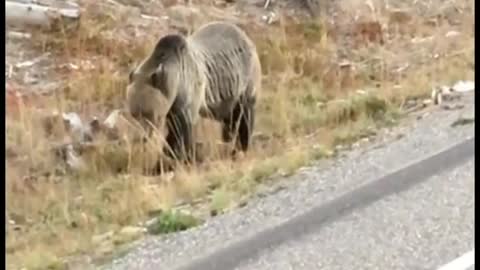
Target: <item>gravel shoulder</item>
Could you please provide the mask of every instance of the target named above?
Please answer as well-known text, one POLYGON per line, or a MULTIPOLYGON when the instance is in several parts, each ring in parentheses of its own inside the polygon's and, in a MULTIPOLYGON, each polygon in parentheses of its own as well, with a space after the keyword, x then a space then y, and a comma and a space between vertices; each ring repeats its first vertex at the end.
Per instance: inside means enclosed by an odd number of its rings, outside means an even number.
POLYGON ((158 237, 150 237, 135 244, 134 248, 126 255, 116 259, 100 269, 172 269, 198 256, 202 256, 237 240, 280 223, 307 210, 315 205, 321 204, 362 185, 419 157, 438 151, 448 145, 460 142, 474 134, 474 124, 454 126, 450 126, 461 117, 474 117, 474 95, 470 94, 462 97, 463 108, 459 110, 449 110, 435 109, 427 113, 423 112, 405 121, 400 125, 392 129, 382 131, 374 140, 345 153, 339 157, 328 161, 320 161, 307 168, 302 168, 296 175, 277 181, 249 202, 245 207, 210 220, 199 227, 175 234, 158 237))

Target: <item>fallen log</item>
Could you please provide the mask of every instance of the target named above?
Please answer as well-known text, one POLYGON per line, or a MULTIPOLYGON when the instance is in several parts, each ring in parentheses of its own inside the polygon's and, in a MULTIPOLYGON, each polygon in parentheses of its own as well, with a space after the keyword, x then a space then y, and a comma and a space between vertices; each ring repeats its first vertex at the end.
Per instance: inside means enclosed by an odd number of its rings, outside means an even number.
POLYGON ((60 21, 78 21, 80 17, 80 13, 79 9, 73 8, 59 8, 44 6, 32 3, 28 4, 9 1, 5 1, 6 12, 5 13, 7 26, 37 26, 50 28, 60 21))

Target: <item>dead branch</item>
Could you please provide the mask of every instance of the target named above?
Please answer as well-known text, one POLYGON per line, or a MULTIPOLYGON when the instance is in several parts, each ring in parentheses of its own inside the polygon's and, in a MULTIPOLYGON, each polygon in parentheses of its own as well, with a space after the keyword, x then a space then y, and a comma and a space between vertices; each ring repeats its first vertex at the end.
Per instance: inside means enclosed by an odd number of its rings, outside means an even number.
POLYGON ((6 14, 6 24, 10 26, 32 26, 51 27, 60 20, 64 19, 68 20, 77 21, 80 17, 80 11, 75 8, 58 8, 45 6, 34 4, 27 4, 7 1, 5 2, 6 14))

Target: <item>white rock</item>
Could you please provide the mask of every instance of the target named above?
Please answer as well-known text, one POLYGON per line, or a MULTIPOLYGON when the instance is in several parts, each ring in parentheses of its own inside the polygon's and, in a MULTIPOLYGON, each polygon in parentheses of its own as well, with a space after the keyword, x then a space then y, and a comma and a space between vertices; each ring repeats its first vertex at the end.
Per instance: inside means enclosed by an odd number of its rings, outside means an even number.
POLYGON ((78 171, 85 170, 87 167, 83 159, 76 154, 74 150, 72 145, 68 145, 66 151, 67 155, 66 156, 66 162, 69 167, 74 170, 78 171))
POLYGON ((445 37, 454 37, 459 35, 461 34, 457 31, 450 31, 446 33, 445 37))
POLYGON ((474 91, 475 89, 475 82, 471 81, 459 81, 452 86, 452 90, 455 92, 467 92, 474 91))
POLYGON ((104 121, 104 125, 109 128, 112 129, 117 125, 119 115, 120 115, 121 110, 114 110, 104 121))
POLYGON ((69 113, 63 113, 62 116, 65 122, 67 122, 72 135, 73 135, 74 139, 81 141, 83 140, 84 131, 85 129, 81 119, 78 114, 71 112, 69 113))
POLYGON ((366 95, 367 93, 367 91, 360 89, 355 91, 357 92, 355 93, 362 95, 366 95))

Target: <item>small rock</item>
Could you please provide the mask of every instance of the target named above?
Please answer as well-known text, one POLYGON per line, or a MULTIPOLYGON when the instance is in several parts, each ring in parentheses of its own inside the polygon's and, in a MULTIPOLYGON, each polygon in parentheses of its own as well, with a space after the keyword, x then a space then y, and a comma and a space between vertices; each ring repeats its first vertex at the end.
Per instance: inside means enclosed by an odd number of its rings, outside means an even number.
POLYGON ((433 37, 431 36, 429 37, 423 38, 419 38, 417 37, 412 39, 411 42, 415 44, 417 44, 427 42, 433 40, 433 37))
POLYGON ((432 104, 433 101, 429 99, 424 99, 422 103, 424 107, 428 106, 428 105, 432 104))
POLYGON ((457 31, 450 31, 446 33, 445 37, 454 37, 459 35, 461 34, 457 31))
POLYGON ((238 206, 240 208, 242 208, 248 205, 248 200, 244 200, 246 199, 242 200, 238 203, 237 207, 238 206))
POLYGON ((8 38, 17 39, 29 39, 31 38, 31 34, 30 33, 26 33, 13 31, 9 31, 7 32, 7 36, 8 38))
POLYGON ((431 99, 435 105, 438 105, 442 103, 442 95, 441 90, 437 89, 433 89, 431 95, 431 99))
POLYGON ((442 107, 442 109, 447 110, 458 110, 464 108, 464 105, 462 104, 443 104, 442 107))
POLYGON ((130 226, 125 226, 127 227, 123 227, 120 231, 118 231, 113 240, 114 244, 121 244, 129 242, 138 238, 147 231, 147 228, 142 227, 130 226))
POLYGON ((455 121, 451 124, 451 127, 455 127, 460 126, 472 124, 474 123, 474 118, 471 118, 461 117, 455 121))
POLYGON ((92 242, 95 244, 101 244, 101 243, 106 241, 112 239, 113 235, 114 237, 114 232, 112 231, 108 231, 108 232, 98 235, 93 236, 92 238, 92 242))
POLYGON ((105 119, 103 124, 107 127, 111 129, 115 128, 117 124, 121 110, 115 110, 105 119))
POLYGON ((448 102, 459 100, 461 99, 461 97, 459 93, 451 92, 450 93, 442 95, 443 101, 450 101, 448 102))
POLYGON ((353 66, 353 63, 349 61, 344 59, 345 60, 343 60, 337 65, 341 68, 349 68, 353 66))
POLYGON ((269 12, 268 15, 266 15, 262 16, 262 18, 267 24, 271 24, 277 22, 278 20, 278 16, 273 12, 269 12))
POLYGON ((407 110, 417 107, 418 103, 417 99, 410 99, 406 100, 406 101, 403 106, 405 110, 407 110))
POLYGON ((319 101, 319 102, 316 103, 317 108, 321 108, 321 109, 326 107, 326 103, 324 102, 319 101))
POLYGON ((91 138, 90 130, 89 127, 85 127, 81 119, 77 113, 71 112, 69 113, 63 113, 62 117, 63 117, 64 120, 66 125, 71 133, 73 139, 79 142, 89 141, 91 138))
POLYGON ((68 145, 66 149, 66 163, 69 167, 69 168, 74 170, 77 171, 81 171, 86 169, 87 167, 84 160, 83 161, 82 157, 78 156, 74 149, 72 145, 68 145))
POLYGON ((160 218, 157 217, 153 218, 149 220, 144 223, 144 227, 147 228, 151 227, 157 223, 159 219, 160 218))
POLYGON ((147 231, 145 228, 141 227, 131 226, 126 226, 128 227, 124 227, 119 231, 119 235, 120 234, 127 237, 135 237, 140 235, 146 232, 147 231))
POLYGON ((366 138, 362 138, 360 141, 360 142, 365 143, 369 142, 370 140, 370 138, 368 137, 364 137, 366 138))
POLYGON ((367 91, 359 89, 359 90, 356 91, 357 94, 364 95, 368 94, 367 91))
POLYGON ((88 215, 86 213, 82 212, 80 215, 80 220, 82 223, 82 225, 87 226, 85 225, 90 224, 90 219, 88 215))

